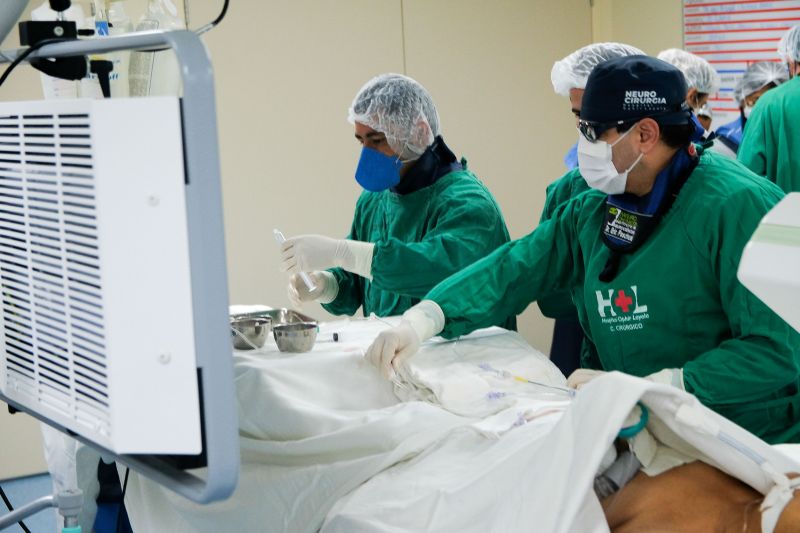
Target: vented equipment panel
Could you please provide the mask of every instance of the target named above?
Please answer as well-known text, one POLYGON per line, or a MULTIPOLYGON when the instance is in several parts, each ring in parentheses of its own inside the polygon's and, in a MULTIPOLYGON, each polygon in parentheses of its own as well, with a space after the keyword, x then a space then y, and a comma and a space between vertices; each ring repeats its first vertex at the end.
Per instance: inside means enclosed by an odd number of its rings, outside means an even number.
POLYGON ((28 114, 0 116, 0 284, 2 288, 3 328, 7 366, 7 387, 24 391, 64 416, 103 434, 110 434, 108 384, 98 230, 96 192, 89 114, 28 114))

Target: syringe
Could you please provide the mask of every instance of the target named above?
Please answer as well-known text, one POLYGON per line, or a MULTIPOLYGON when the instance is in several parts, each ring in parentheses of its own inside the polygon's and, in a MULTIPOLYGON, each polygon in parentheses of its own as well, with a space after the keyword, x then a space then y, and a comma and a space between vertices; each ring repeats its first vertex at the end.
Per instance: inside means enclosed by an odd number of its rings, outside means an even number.
MULTIPOLYGON (((299 275, 309 291, 311 292, 315 291, 317 287, 306 272, 300 272, 299 275)), ((286 240, 282 232, 275 228, 273 231, 275 239, 279 245, 282 245, 286 240)))

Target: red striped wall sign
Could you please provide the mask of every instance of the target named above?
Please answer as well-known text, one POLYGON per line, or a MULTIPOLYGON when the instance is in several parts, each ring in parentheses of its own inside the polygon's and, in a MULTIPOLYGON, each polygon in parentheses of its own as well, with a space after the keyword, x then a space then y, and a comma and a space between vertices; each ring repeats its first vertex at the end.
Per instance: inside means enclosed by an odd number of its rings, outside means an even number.
POLYGON ((710 62, 720 74, 722 81, 720 91, 709 99, 714 115, 713 127, 717 127, 737 118, 739 114, 738 105, 733 96, 733 90, 738 80, 749 64, 761 60, 780 61, 776 51, 778 43, 783 34, 792 27, 800 24, 800 0, 733 0, 729 1, 711 0, 683 0, 683 13, 684 48, 710 62))

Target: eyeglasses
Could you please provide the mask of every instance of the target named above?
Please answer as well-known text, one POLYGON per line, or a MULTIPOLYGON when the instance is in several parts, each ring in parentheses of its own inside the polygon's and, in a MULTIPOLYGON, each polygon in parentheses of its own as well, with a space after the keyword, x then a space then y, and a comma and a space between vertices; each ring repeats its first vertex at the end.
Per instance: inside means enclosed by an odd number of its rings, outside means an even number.
POLYGON ((591 122, 584 120, 578 120, 578 128, 581 134, 590 142, 596 142, 604 132, 612 128, 617 128, 626 124, 632 124, 637 122, 642 119, 635 119, 637 120, 618 121, 601 123, 591 122))
POLYGON ((647 115, 633 119, 615 121, 611 122, 593 122, 582 120, 578 120, 578 128, 581 134, 589 141, 593 143, 597 141, 604 132, 612 128, 619 128, 628 125, 632 125, 646 118, 651 118, 657 121, 661 118, 676 113, 686 113, 688 118, 688 114, 690 110, 689 106, 683 101, 676 110, 668 110, 647 115))

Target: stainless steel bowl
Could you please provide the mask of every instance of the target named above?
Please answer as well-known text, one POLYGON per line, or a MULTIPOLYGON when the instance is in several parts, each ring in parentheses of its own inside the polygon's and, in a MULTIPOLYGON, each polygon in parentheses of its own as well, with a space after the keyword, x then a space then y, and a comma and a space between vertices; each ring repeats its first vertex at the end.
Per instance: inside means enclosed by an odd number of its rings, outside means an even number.
POLYGON ((308 352, 313 348, 317 334, 318 327, 316 322, 294 322, 296 323, 278 324, 273 328, 273 335, 280 351, 293 353, 308 352))
POLYGON ((232 343, 234 348, 238 350, 249 350, 261 348, 264 344, 271 327, 271 319, 268 317, 255 317, 253 318, 247 318, 235 319, 230 321, 232 343))

